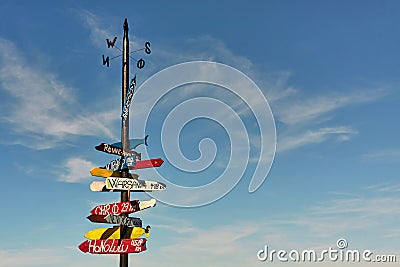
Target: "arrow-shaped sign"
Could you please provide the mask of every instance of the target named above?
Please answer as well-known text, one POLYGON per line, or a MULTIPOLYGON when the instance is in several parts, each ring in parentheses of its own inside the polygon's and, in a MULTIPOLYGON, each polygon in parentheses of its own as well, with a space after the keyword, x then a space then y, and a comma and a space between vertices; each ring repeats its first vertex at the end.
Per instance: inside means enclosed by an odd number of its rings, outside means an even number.
POLYGON ((142 192, 149 191, 156 191, 165 190, 166 186, 165 184, 159 182, 139 180, 126 178, 122 178, 108 177, 105 182, 103 181, 93 181, 90 185, 90 190, 94 192, 101 192, 124 191, 138 191, 142 192))
POLYGON ((142 227, 142 221, 140 218, 123 216, 119 215, 112 214, 104 215, 95 215, 91 214, 91 215, 87 217, 91 222, 100 223, 104 223, 117 224, 126 226, 131 227, 142 227))
POLYGON ((110 240, 87 240, 82 243, 78 246, 81 251, 85 253, 100 254, 117 254, 134 253, 138 253, 146 250, 146 238, 138 238, 136 239, 132 239, 110 240))
POLYGON ((114 154, 119 156, 123 156, 125 157, 134 155, 138 158, 142 158, 141 157, 140 153, 138 153, 132 150, 123 149, 119 147, 104 143, 102 143, 95 147, 96 150, 104 152, 110 154, 114 154))
POLYGON ((133 96, 134 90, 136 83, 136 74, 135 77, 131 80, 131 84, 127 93, 125 100, 124 106, 122 110, 121 116, 123 120, 124 121, 125 121, 129 114, 129 110, 131 102, 133 96))
POLYGON ((139 156, 130 156, 122 158, 123 159, 119 158, 115 159, 108 163, 104 168, 104 169, 111 170, 115 171, 124 169, 128 169, 129 166, 134 166, 136 163, 136 161, 141 159, 141 155, 138 153, 139 156))
POLYGON ((127 167, 131 170, 142 169, 146 168, 159 167, 163 164, 164 161, 160 158, 156 158, 158 159, 154 159, 146 160, 136 161, 136 164, 133 166, 132 166, 127 167))
POLYGON ((158 191, 166 189, 166 185, 162 183, 158 182, 142 180, 126 178, 108 177, 105 182, 106 186, 106 189, 113 190, 124 190, 122 191, 130 190, 134 191, 138 190, 145 191, 158 191))
MULTIPOLYGON (((130 149, 134 149, 138 146, 142 144, 146 144, 144 145, 148 146, 147 139, 148 139, 148 135, 145 136, 147 137, 140 139, 130 139, 129 141, 130 145, 130 149)), ((122 147, 121 142, 119 142, 111 144, 112 146, 121 147, 122 147)))
MULTIPOLYGON (((107 178, 108 177, 122 177, 122 172, 118 171, 114 171, 101 168, 92 168, 90 171, 91 175, 94 176, 107 178)), ((139 175, 137 174, 126 173, 128 177, 124 177, 127 178, 134 179, 138 179, 139 175)))
POLYGON ((137 200, 122 202, 113 203, 109 204, 99 205, 95 207, 91 210, 91 214, 94 215, 101 215, 105 216, 111 214, 124 214, 131 213, 146 209, 152 207, 156 206, 156 201, 155 199, 151 199, 147 201, 141 201, 137 200))
MULTIPOLYGON (((91 240, 110 239, 120 239, 120 226, 115 226, 112 228, 100 228, 87 232, 85 235, 86 238, 91 240)), ((136 227, 132 227, 134 228, 129 227, 128 226, 127 231, 125 236, 131 239, 137 238, 144 234, 147 238, 148 236, 149 238, 151 226, 146 226, 146 228, 136 227)))

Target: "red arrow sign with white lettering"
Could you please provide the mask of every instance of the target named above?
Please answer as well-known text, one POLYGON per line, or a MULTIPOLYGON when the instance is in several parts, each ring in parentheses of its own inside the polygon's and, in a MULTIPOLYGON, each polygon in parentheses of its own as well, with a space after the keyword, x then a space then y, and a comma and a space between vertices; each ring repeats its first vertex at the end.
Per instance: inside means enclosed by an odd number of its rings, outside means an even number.
POLYGON ((146 238, 138 238, 136 239, 126 239, 116 240, 118 239, 110 240, 111 239, 103 240, 87 240, 82 243, 78 246, 81 251, 85 253, 89 252, 93 254, 119 254, 134 253, 138 253, 142 252, 146 250, 146 238))
POLYGON ((164 161, 160 158, 155 159, 145 160, 136 161, 136 164, 133 166, 132 166, 127 167, 131 170, 142 169, 147 168, 158 167, 162 165, 164 161))
POLYGON ((144 201, 135 200, 131 201, 114 203, 102 205, 97 206, 91 210, 91 214, 96 215, 120 214, 130 213, 134 212, 148 208, 153 207, 157 204, 155 199, 150 199, 152 200, 144 201))

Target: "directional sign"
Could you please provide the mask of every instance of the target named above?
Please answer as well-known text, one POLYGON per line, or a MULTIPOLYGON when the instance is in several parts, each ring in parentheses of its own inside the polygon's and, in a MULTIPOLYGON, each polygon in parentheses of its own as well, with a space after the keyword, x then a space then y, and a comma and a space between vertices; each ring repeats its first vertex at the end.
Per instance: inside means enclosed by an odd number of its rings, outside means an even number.
POLYGON ((158 167, 162 165, 164 161, 160 158, 155 159, 147 160, 136 161, 136 164, 133 166, 132 166, 127 167, 131 170, 142 169, 147 168, 158 167))
MULTIPOLYGON (((110 239, 120 239, 120 228, 119 226, 115 226, 112 228, 100 228, 87 232, 85 235, 86 238, 91 240, 110 239)), ((136 227, 131 228, 127 228, 126 236, 131 239, 140 237, 141 235, 145 234, 145 236, 149 238, 151 226, 147 226, 146 228, 136 227)))
POLYGON ((151 199, 147 201, 141 201, 137 200, 122 202, 107 204, 97 206, 92 209, 91 212, 92 215, 101 215, 105 216, 111 214, 124 214, 131 213, 146 209, 152 207, 156 206, 156 201, 155 199, 151 199))
POLYGON ((148 181, 138 180, 126 178, 120 178, 108 177, 105 182, 101 181, 93 181, 90 185, 90 190, 94 192, 114 192, 127 191, 129 190, 135 192, 156 191, 165 190, 166 185, 162 183, 152 181, 148 181), (108 178, 109 179, 108 184, 109 188, 106 187, 108 178), (119 178, 121 180, 115 180, 119 178))
POLYGON ((129 114, 129 110, 131 102, 133 96, 134 90, 136 83, 136 76, 131 80, 131 84, 128 90, 125 100, 124 106, 122 110, 121 116, 124 121, 125 121, 129 114))
POLYGON ((90 185, 90 190, 94 192, 108 192, 111 190, 106 189, 105 184, 105 182, 101 181, 93 181, 90 185))
POLYGON ((141 160, 141 155, 140 153, 136 153, 139 155, 134 156, 130 156, 122 158, 123 159, 119 158, 115 159, 108 163, 104 168, 104 169, 111 170, 115 171, 123 169, 128 169, 129 166, 134 166, 136 163, 136 161, 141 160))
POLYGON ((120 156, 125 156, 123 157, 135 155, 137 157, 141 157, 140 154, 132 150, 123 149, 119 147, 111 145, 105 143, 101 143, 101 144, 95 147, 95 149, 109 154, 114 154, 120 156))
MULTIPOLYGON (((145 136, 147 137, 140 139, 130 139, 129 141, 130 145, 130 149, 134 149, 138 146, 142 144, 148 145, 147 143, 148 135, 145 136)), ((112 146, 121 147, 122 147, 121 142, 119 142, 111 144, 112 146)))
POLYGON ((87 217, 91 222, 100 223, 106 223, 124 225, 130 227, 142 227, 142 221, 140 218, 123 216, 119 215, 112 214, 104 215, 95 215, 91 214, 91 215, 87 217))
POLYGON ((130 227, 142 227, 142 220, 139 218, 133 218, 125 216, 110 214, 105 217, 106 222, 107 222, 111 224, 115 224, 124 225, 130 227))
POLYGON ((132 239, 110 240, 87 240, 80 244, 79 247, 80 250, 85 253, 100 254, 119 254, 134 253, 138 253, 146 250, 146 238, 138 238, 136 239, 132 239))
MULTIPOLYGON (((90 171, 91 175, 94 176, 107 178, 108 177, 120 177, 122 176, 122 172, 118 171, 107 170, 102 168, 92 168, 90 171)), ((136 179, 138 179, 139 175, 137 174, 126 173, 128 177, 125 178, 136 179)))
POLYGON ((135 190, 152 191, 158 191, 166 189, 166 185, 162 183, 151 181, 133 179, 125 178, 109 177, 107 178, 106 179, 106 189, 115 190, 130 190, 137 191, 135 190))

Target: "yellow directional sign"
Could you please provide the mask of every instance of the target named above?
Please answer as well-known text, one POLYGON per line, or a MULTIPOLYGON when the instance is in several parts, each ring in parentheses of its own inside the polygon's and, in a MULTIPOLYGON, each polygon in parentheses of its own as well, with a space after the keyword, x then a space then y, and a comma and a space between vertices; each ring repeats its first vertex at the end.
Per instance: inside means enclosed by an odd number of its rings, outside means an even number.
MULTIPOLYGON (((100 228, 93 230, 90 231, 85 234, 85 237, 91 240, 115 239, 119 239, 121 238, 120 231, 120 226, 115 226, 112 228, 100 228)), ((124 236, 124 238, 133 239, 137 238, 144 234, 148 238, 150 234, 150 226, 145 227, 147 228, 136 227, 130 228, 132 227, 128 227, 126 236, 124 236)))
MULTIPOLYGON (((122 177, 122 173, 118 171, 114 171, 101 168, 92 168, 90 171, 90 172, 92 176, 105 177, 103 178, 112 177, 122 177)), ((128 178, 138 179, 139 175, 138 174, 134 174, 128 173, 128 178)))

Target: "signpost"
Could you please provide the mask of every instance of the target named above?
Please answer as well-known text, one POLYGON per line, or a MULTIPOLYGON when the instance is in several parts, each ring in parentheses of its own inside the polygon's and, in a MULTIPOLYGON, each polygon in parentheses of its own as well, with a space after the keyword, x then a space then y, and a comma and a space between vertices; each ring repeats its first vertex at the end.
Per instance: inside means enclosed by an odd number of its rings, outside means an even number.
MULTIPOLYGON (((100 223, 107 223, 117 225, 111 228, 101 228, 92 230, 86 233, 85 237, 92 240, 87 240, 83 242, 78 246, 81 251, 85 253, 100 254, 120 254, 120 267, 128 267, 128 254, 142 252, 147 250, 147 239, 143 238, 137 238, 142 235, 149 236, 150 232, 150 225, 142 229, 142 219, 134 217, 128 217, 128 214, 152 207, 156 206, 156 199, 151 199, 146 201, 130 200, 130 192, 142 191, 165 190, 165 184, 152 181, 138 180, 139 175, 129 173, 129 170, 135 170, 161 166, 164 161, 160 158, 145 160, 141 160, 141 154, 133 150, 141 144, 147 145, 147 137, 139 139, 129 139, 129 111, 136 84, 136 74, 129 84, 129 50, 128 23, 125 18, 123 28, 124 32, 123 37, 122 60, 122 91, 121 114, 121 142, 117 142, 112 144, 102 143, 94 149, 110 154, 117 155, 121 157, 110 162, 103 168, 94 168, 90 170, 92 176, 106 177, 105 181, 93 181, 90 185, 90 190, 98 192, 105 192, 116 191, 121 192, 121 198, 120 202, 95 206, 91 211, 91 215, 87 217, 91 222, 100 223)), ((112 39, 106 39, 108 48, 113 48, 117 40, 117 36, 112 39)), ((144 48, 136 51, 144 50, 146 54, 151 54, 150 42, 145 42, 144 48)), ((120 57, 118 56, 111 58, 102 55, 103 61, 103 65, 109 66, 110 60, 120 57)), ((136 62, 136 66, 141 70, 145 65, 145 61, 141 58, 136 62)))
MULTIPOLYGON (((122 172, 120 171, 114 171, 101 168, 92 168, 90 171, 91 175, 94 176, 107 178, 108 177, 122 177, 122 172)), ((134 174, 128 173, 127 177, 126 178, 134 179, 138 179, 139 175, 138 174, 134 174)))
POLYGON ((85 234, 85 237, 91 240, 110 239, 122 239, 127 238, 131 239, 133 238, 137 238, 144 234, 147 238, 148 236, 149 238, 151 226, 146 226, 146 228, 136 227, 132 227, 127 228, 126 232, 121 231, 122 227, 118 226, 115 226, 111 228, 101 228, 95 229, 90 231, 85 234), (121 233, 126 234, 124 238, 121 233))
POLYGON ((80 250, 85 253, 100 254, 107 254, 138 253, 146 250, 146 244, 147 240, 144 238, 138 238, 136 239, 132 239, 110 240, 87 240, 80 244, 79 247, 80 250))
POLYGON ((140 156, 132 156, 120 158, 115 159, 110 162, 104 166, 104 169, 111 170, 115 171, 125 169, 129 167, 129 166, 133 166, 136 165, 136 161, 141 159, 141 154, 138 155, 140 156))
POLYGON ((114 154, 119 156, 123 156, 125 157, 135 155, 135 156, 140 158, 141 157, 140 154, 132 150, 128 149, 124 149, 120 147, 119 147, 104 143, 102 143, 95 147, 95 149, 109 154, 114 154))
POLYGON ((103 181, 93 181, 90 186, 91 191, 96 192, 101 192, 124 191, 134 191, 138 192, 155 191, 161 191, 166 189, 166 185, 162 183, 151 181, 139 180, 127 178, 122 178, 108 177, 105 182, 103 181))
POLYGON ((158 182, 144 180, 140 180, 127 178, 108 177, 105 182, 106 186, 106 189, 114 190, 118 190, 149 191, 158 191, 163 190, 166 188, 165 184, 158 182))
POLYGON ((156 158, 158 159, 144 160, 137 161, 135 165, 133 166, 129 166, 127 167, 131 170, 143 169, 145 168, 160 167, 163 163, 164 161, 160 158, 156 158))
POLYGON ((94 215, 92 214, 87 217, 91 222, 100 223, 106 223, 123 225, 133 227, 142 227, 142 220, 139 218, 122 216, 113 214, 103 215, 94 215))
POLYGON ((141 201, 137 200, 122 202, 108 204, 100 205, 95 207, 91 210, 91 214, 96 215, 120 214, 126 214, 135 212, 156 206, 156 202, 155 198, 147 201, 141 201))

